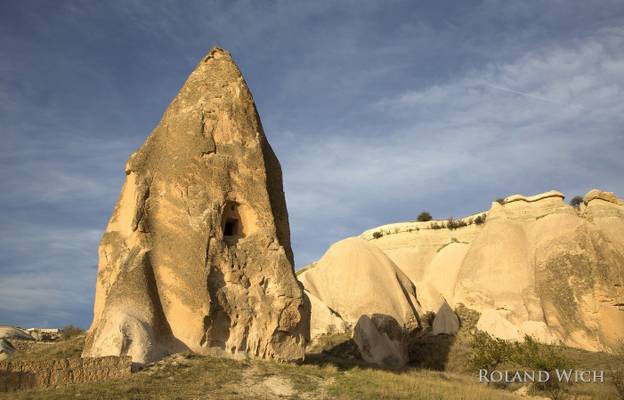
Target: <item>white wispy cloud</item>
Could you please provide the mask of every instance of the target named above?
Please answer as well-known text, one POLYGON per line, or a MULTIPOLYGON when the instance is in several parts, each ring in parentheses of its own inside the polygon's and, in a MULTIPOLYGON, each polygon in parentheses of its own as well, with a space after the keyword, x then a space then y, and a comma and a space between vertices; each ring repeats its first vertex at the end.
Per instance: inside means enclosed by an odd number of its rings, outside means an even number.
POLYGON ((0 323, 89 323, 94 285, 97 242, 120 190, 126 157, 141 144, 192 67, 211 46, 220 45, 231 50, 252 89, 268 136, 282 164, 295 254, 298 266, 318 258, 330 243, 376 225, 414 217, 425 208, 438 217, 457 216, 486 208, 492 199, 515 192, 532 193, 555 188, 570 194, 581 194, 595 185, 624 195, 621 170, 624 75, 623 10, 618 1, 604 1, 600 7, 581 1, 533 4, 493 0, 442 10, 435 6, 414 6, 409 2, 275 2, 131 1, 98 4, 70 1, 44 9, 17 2, 0 14, 0 50, 9 56, 0 58, 0 109, 2 149, 0 153, 0 227, 0 323), (28 30, 18 29, 16 22, 28 21, 28 30))
MULTIPOLYGON (((620 28, 608 28, 566 46, 543 47, 503 63, 487 65, 433 86, 406 91, 381 99, 371 98, 369 111, 384 122, 374 128, 353 124, 351 131, 337 130, 332 137, 321 140, 296 138, 289 145, 298 151, 283 154, 287 194, 295 238, 340 237, 332 232, 332 227, 341 226, 343 233, 357 234, 363 223, 383 223, 393 205, 413 202, 415 215, 419 207, 432 207, 447 196, 472 198, 448 211, 467 213, 488 207, 493 193, 534 192, 552 189, 564 190, 573 195, 598 186, 624 194, 624 183, 619 175, 621 170, 605 169, 605 163, 622 167, 624 108, 624 38, 620 28), (323 232, 305 232, 308 226, 323 232)), ((448 208, 450 201, 442 201, 448 208)))

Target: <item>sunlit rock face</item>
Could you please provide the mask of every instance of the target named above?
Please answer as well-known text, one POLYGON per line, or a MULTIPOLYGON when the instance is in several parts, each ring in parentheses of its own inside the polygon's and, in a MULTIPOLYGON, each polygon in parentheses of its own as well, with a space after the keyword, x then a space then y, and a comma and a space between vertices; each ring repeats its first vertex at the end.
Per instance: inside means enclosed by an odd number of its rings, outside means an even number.
POLYGON ((215 48, 198 64, 164 114, 160 122, 137 152, 131 155, 126 165, 126 180, 99 247, 99 261, 93 321, 82 356, 130 355, 137 363, 153 361, 168 353, 189 350, 199 353, 223 353, 289 361, 302 359, 309 328, 309 306, 304 303, 303 290, 295 278, 287 212, 280 165, 265 136, 250 92, 239 70, 227 51, 215 48))
POLYGON ((406 223, 372 229, 361 235, 383 250, 414 282, 419 291, 419 300, 425 310, 436 311, 443 298, 453 307, 461 303, 482 313, 482 319, 478 326, 496 336, 514 340, 530 335, 543 342, 564 344, 590 350, 609 350, 624 338, 624 203, 612 193, 593 189, 584 198, 584 203, 575 208, 565 203, 563 194, 552 191, 533 196, 514 195, 493 203, 488 211, 474 215, 487 215, 486 222, 453 229, 431 229, 432 222, 406 223), (374 238, 373 232, 382 232, 381 237, 374 238))
MULTIPOLYGON (((398 325, 409 331, 418 328, 420 317, 420 305, 418 301, 416 287, 380 249, 362 238, 347 238, 332 245, 319 261, 310 268, 299 274, 298 278, 310 294, 321 303, 334 312, 351 327, 355 326, 362 315, 380 314, 390 317, 396 321, 398 325)), ((313 315, 312 320, 315 333, 324 329, 325 323, 318 323, 325 320, 321 314, 325 308, 320 306, 312 306, 317 315, 313 315)))

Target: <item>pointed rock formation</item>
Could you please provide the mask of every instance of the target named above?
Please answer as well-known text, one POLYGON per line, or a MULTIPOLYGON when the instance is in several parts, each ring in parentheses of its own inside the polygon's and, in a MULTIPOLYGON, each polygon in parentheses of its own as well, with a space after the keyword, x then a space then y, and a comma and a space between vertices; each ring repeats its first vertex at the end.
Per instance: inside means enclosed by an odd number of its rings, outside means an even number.
POLYGON ((460 323, 458 318, 454 311, 453 311, 445 300, 440 307, 435 315, 432 325, 432 333, 435 335, 443 334, 450 335, 456 335, 460 328, 460 323))
POLYGON ((280 165, 265 136, 250 92, 239 70, 227 52, 215 47, 197 66, 167 109, 158 125, 138 151, 131 155, 126 165, 126 180, 99 247, 99 260, 93 321, 82 356, 130 355, 135 363, 149 362, 174 351, 189 350, 199 353, 224 353, 283 360, 301 360, 304 355, 305 339, 308 334, 309 310, 304 303, 303 290, 295 277, 280 165))

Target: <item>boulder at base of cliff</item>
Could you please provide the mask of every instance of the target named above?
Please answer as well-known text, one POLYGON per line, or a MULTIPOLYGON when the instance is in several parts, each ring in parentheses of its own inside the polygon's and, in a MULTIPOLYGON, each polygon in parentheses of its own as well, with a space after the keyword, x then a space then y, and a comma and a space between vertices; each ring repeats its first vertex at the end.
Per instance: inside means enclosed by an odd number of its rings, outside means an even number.
POLYGON ((437 312, 433 321, 432 326, 432 333, 435 335, 441 334, 454 335, 459 331, 460 325, 459 319, 455 313, 451 308, 446 301, 440 306, 437 312))
POLYGON ((400 368, 406 365, 408 361, 408 350, 406 332, 393 317, 387 315, 373 314, 372 316, 362 315, 359 319, 353 331, 353 338, 365 362, 385 368, 400 368))
POLYGON ((16 351, 16 350, 13 346, 8 340, 4 339, 0 339, 0 361, 2 361, 11 358, 12 356, 16 351))
POLYGON ((311 340, 314 340, 320 336, 344 333, 349 330, 349 324, 342 319, 336 312, 331 309, 318 298, 306 290, 304 292, 306 297, 310 303, 311 314, 310 327, 310 336, 311 340))

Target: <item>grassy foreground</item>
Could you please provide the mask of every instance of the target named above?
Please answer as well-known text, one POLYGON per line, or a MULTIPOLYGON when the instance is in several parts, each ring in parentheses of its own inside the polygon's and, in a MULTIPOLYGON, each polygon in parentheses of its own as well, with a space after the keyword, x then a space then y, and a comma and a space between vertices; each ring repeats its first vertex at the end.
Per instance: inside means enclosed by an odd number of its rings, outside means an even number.
MULTIPOLYGON (((425 399, 517 399, 522 398, 511 391, 517 390, 520 385, 505 388, 490 386, 478 382, 478 374, 467 369, 467 345, 461 336, 447 351, 445 371, 435 371, 436 365, 414 364, 402 371, 388 371, 368 367, 353 356, 354 346, 337 335, 335 343, 326 343, 321 347, 333 350, 310 354, 305 363, 298 365, 255 360, 236 360, 196 355, 188 353, 172 355, 134 374, 128 379, 8 393, 0 393, 0 400, 17 399, 200 399, 425 399)), ((53 359, 79 356, 85 339, 83 335, 53 344, 39 344, 16 356, 15 360, 53 359)), ((620 399, 611 384, 584 384, 568 387, 554 397, 561 399, 620 399)), ((566 348, 566 357, 583 364, 584 368, 608 369, 613 363, 613 356, 602 353, 591 353, 566 348)), ((440 349, 428 343, 422 348, 429 348, 431 353, 439 353, 440 349)), ((420 354, 420 359, 426 361, 426 354, 420 354)), ((540 396, 553 397, 543 391, 540 396)))
POLYGON ((498 399, 517 398, 507 392, 489 388, 478 383, 466 376, 421 370, 410 370, 398 373, 357 367, 343 369, 331 364, 310 364, 296 365, 257 361, 239 361, 227 359, 182 354, 172 356, 133 375, 130 379, 89 384, 81 384, 46 390, 34 390, 0 394, 0 399, 203 399, 275 399, 279 398, 300 399, 498 399))

